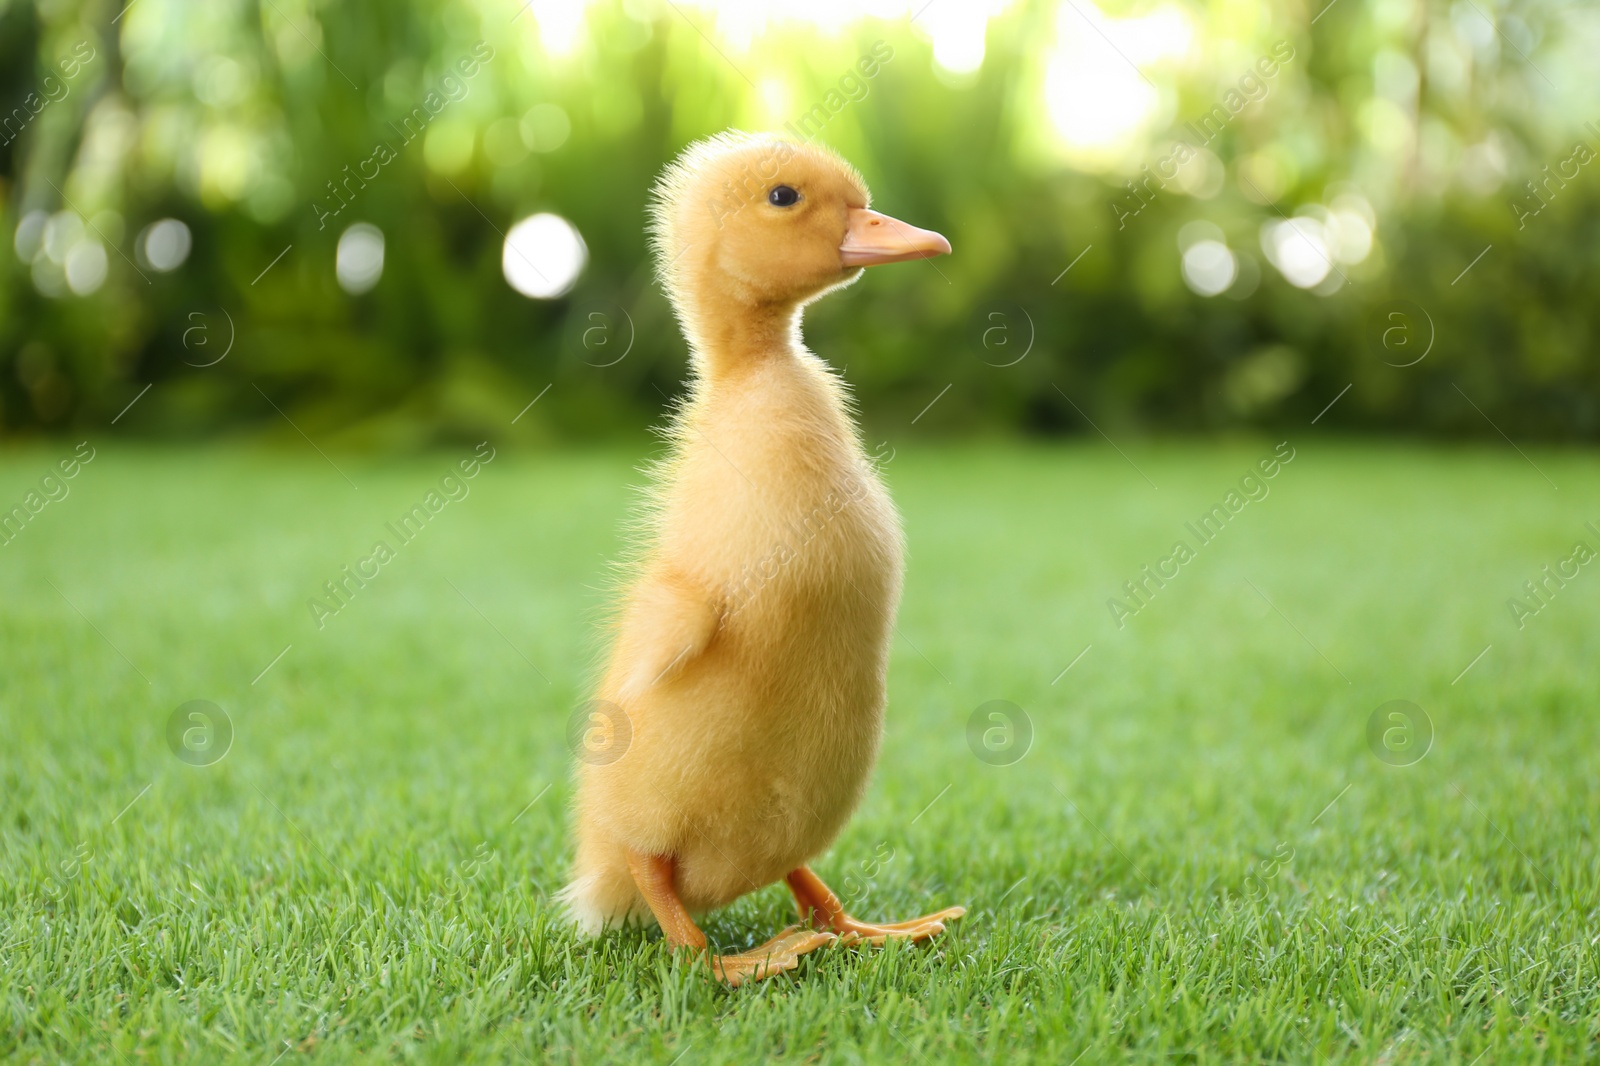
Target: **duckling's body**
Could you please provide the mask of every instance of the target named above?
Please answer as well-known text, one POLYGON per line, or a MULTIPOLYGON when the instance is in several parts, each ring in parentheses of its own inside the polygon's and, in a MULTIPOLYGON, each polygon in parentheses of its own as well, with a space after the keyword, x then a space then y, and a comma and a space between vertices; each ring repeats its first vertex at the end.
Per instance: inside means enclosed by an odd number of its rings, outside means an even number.
POLYGON ((848 419, 843 388, 831 370, 797 345, 782 345, 735 380, 715 382, 697 394, 680 414, 675 455, 661 470, 655 541, 624 607, 614 653, 596 695, 628 715, 628 751, 617 761, 585 768, 579 875, 600 874, 582 918, 589 928, 646 909, 627 866, 626 849, 677 856, 679 897, 692 913, 713 908, 780 879, 828 847, 857 804, 876 756, 883 719, 888 642, 902 579, 902 536, 896 511, 848 419), (649 685, 689 641, 715 626, 704 649, 649 685))
POLYGON ((846 389, 834 371, 800 344, 799 321, 805 303, 860 276, 860 266, 949 251, 943 238, 866 209, 866 189, 849 166, 819 149, 738 134, 700 143, 669 170, 658 193, 655 237, 669 294, 691 344, 694 370, 689 397, 672 424, 670 456, 658 468, 631 583, 620 605, 610 657, 592 705, 604 757, 580 758, 575 872, 564 896, 579 926, 589 931, 654 916, 674 946, 706 946, 690 915, 785 879, 805 915, 824 930, 790 930, 755 952, 713 959, 713 969, 732 984, 794 966, 800 954, 836 939, 925 938, 962 912, 957 908, 893 927, 856 922, 805 864, 830 845, 861 797, 882 735, 888 648, 904 570, 899 518, 852 421, 846 389), (728 198, 740 186, 756 194, 728 198))

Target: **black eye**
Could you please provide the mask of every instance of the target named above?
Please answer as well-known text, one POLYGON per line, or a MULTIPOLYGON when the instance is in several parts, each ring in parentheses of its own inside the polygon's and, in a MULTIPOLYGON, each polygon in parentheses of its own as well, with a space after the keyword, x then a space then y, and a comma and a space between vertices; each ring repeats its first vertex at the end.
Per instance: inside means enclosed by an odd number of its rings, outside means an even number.
POLYGON ((779 185, 770 190, 768 198, 770 203, 775 206, 782 207, 792 206, 799 201, 801 195, 793 188, 786 185, 779 185))

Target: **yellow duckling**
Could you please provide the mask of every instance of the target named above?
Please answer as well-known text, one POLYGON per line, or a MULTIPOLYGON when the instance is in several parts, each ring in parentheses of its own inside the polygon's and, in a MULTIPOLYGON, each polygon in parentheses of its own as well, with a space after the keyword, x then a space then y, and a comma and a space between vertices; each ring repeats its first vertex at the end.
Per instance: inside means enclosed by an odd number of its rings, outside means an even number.
POLYGON ((861 175, 827 150, 765 136, 729 133, 692 145, 665 173, 655 189, 652 234, 665 287, 692 350, 692 388, 672 423, 670 456, 660 467, 631 584, 618 608, 612 651, 592 705, 616 757, 581 760, 577 793, 575 870, 562 899, 585 932, 653 916, 672 947, 706 950, 707 940, 691 916, 783 879, 790 886, 807 927, 792 927, 753 952, 710 957, 712 972, 731 985, 794 968, 800 956, 827 943, 929 938, 965 912, 960 906, 896 925, 857 921, 806 864, 831 844, 863 795, 882 732, 888 650, 902 582, 903 538, 896 510, 860 442, 843 380, 800 342, 803 306, 857 279, 865 266, 947 254, 947 239, 872 211, 861 175))

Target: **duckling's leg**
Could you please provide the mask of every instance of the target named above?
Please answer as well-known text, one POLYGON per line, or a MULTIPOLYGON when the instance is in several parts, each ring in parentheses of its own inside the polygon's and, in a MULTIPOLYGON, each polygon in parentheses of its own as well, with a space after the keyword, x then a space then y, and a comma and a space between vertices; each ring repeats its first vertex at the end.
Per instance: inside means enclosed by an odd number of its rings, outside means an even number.
POLYGON ((840 900, 808 867, 802 866, 787 875, 786 880, 797 902, 802 918, 836 932, 847 942, 866 942, 880 946, 890 938, 920 941, 931 937, 945 930, 945 922, 963 917, 965 907, 954 906, 926 916, 899 923, 871 923, 858 921, 846 913, 840 900))
POLYGON ((657 919, 670 946, 705 952, 713 975, 735 988, 747 980, 759 980, 796 967, 801 956, 838 939, 835 934, 791 926, 763 945, 748 952, 732 955, 714 955, 707 952, 707 940, 682 903, 675 888, 675 859, 670 856, 648 856, 629 850, 627 854, 629 867, 642 896, 657 919))

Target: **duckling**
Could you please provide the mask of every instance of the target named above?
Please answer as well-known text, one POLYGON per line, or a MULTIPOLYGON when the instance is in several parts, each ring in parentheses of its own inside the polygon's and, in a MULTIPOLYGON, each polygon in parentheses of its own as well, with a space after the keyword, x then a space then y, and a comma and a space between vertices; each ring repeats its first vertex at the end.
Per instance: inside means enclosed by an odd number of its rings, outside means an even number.
POLYGON ((653 193, 651 228, 660 277, 691 350, 691 387, 669 425, 669 456, 656 467, 629 583, 615 612, 610 652, 591 706, 617 758, 580 759, 576 794, 574 871, 561 896, 578 928, 590 934, 627 922, 658 923, 670 947, 705 952, 713 974, 731 986, 794 968, 803 954, 828 944, 930 938, 966 912, 955 906, 910 921, 882 924, 856 920, 807 864, 831 844, 860 800, 877 754, 884 715, 888 650, 902 584, 904 540, 897 512, 859 437, 847 388, 838 374, 801 344, 800 321, 805 305, 860 278, 864 267, 950 253, 946 238, 869 209, 867 185, 853 167, 826 149, 773 136, 729 132, 692 145, 664 172, 653 193), (693 916, 781 880, 791 889, 803 921, 750 952, 714 956, 693 916))

